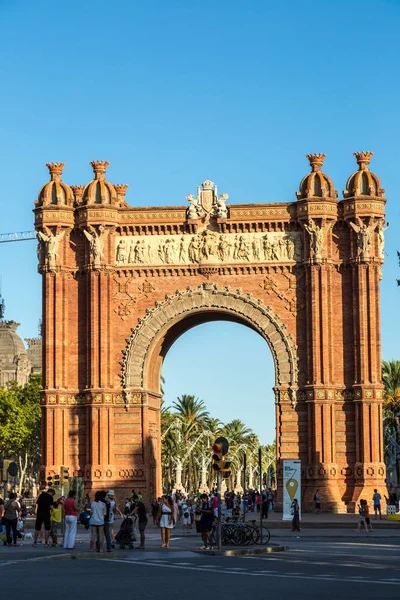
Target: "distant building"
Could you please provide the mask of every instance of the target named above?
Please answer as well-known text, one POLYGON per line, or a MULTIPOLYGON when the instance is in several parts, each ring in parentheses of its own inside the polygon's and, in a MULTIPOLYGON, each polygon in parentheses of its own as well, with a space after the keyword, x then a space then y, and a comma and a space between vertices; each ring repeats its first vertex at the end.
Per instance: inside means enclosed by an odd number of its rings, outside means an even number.
POLYGON ((26 348, 23 341, 18 335, 16 331, 20 324, 13 321, 0 321, 0 387, 6 387, 9 382, 14 381, 21 385, 27 383, 31 374, 36 373, 41 373, 42 340, 39 338, 28 339, 29 349, 26 348))
POLYGON ((27 351, 28 357, 31 363, 31 374, 41 374, 42 370, 42 338, 40 337, 38 338, 24 338, 28 345, 28 349, 27 351))

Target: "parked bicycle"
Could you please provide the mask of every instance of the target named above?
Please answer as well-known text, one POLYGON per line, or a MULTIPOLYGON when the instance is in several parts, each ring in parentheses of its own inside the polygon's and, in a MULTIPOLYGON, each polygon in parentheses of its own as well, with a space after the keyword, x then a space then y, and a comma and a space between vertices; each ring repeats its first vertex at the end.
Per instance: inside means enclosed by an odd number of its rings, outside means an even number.
MULTIPOLYGON (((270 539, 270 531, 264 526, 260 527, 255 520, 249 521, 244 523, 242 519, 234 518, 236 519, 228 520, 221 524, 221 541, 222 545, 266 545, 270 539)), ((213 544, 217 544, 217 531, 215 527, 212 532, 212 538, 213 544)))

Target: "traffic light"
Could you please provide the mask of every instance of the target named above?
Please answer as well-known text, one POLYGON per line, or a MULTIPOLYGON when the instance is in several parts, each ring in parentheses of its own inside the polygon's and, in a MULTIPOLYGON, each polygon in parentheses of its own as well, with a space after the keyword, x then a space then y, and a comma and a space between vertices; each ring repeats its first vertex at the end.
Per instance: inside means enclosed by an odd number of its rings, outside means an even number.
POLYGON ((218 437, 215 441, 212 447, 213 452, 213 463, 212 467, 215 472, 221 472, 223 478, 229 478, 231 474, 231 461, 223 459, 227 453, 229 449, 229 444, 226 438, 222 437, 218 437))
POLYGON ((56 486, 60 486, 60 476, 59 474, 55 474, 54 477, 54 485, 56 486))
POLYGON ((64 484, 68 482, 69 478, 69 468, 64 466, 63 465, 60 469, 60 475, 61 483, 64 484))
POLYGON ((47 476, 47 480, 46 478, 48 488, 51 488, 53 485, 54 484, 53 477, 54 476, 51 475, 47 476))

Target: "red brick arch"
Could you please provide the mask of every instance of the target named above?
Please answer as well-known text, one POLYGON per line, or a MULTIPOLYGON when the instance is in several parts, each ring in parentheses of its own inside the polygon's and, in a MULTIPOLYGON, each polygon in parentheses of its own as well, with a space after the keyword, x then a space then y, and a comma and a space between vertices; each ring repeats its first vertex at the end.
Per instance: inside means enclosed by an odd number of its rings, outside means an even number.
POLYGON ((88 185, 70 187, 60 180, 64 163, 48 163, 52 179, 43 187, 35 204, 35 225, 39 239, 39 271, 43 278, 43 330, 42 476, 58 472, 63 465, 82 476, 87 490, 113 488, 123 495, 134 486, 152 497, 160 490, 160 373, 165 354, 180 334, 201 322, 223 319, 242 323, 259 333, 269 344, 275 363, 275 394, 278 477, 283 459, 301 459, 303 506, 311 506, 316 488, 320 490, 324 507, 338 511, 353 510, 360 497, 371 498, 375 486, 382 492, 385 474, 382 437, 382 393, 380 343, 380 282, 384 251, 385 197, 378 178, 369 171, 370 152, 356 153, 359 171, 349 178, 343 198, 338 200, 333 181, 321 171, 325 154, 309 155, 312 171, 302 180, 295 202, 226 205, 228 194, 219 195, 215 184, 208 179, 199 186, 197 196, 188 194, 189 206, 130 207, 125 201, 126 185, 106 182, 107 161, 92 161, 95 177, 88 185), (362 191, 356 182, 367 172, 371 185, 362 191))
POLYGON ((270 307, 263 305, 262 301, 253 298, 251 294, 244 294, 242 290, 231 290, 228 286, 224 288, 214 284, 203 283, 196 288, 190 287, 183 291, 177 291, 175 295, 166 297, 165 302, 158 302, 154 308, 148 310, 146 315, 132 331, 123 359, 121 376, 124 392, 131 393, 143 388, 152 389, 159 380, 152 377, 154 362, 158 359, 161 348, 160 340, 165 340, 169 331, 174 327, 179 336, 182 328, 176 326, 183 321, 193 317, 191 326, 215 318, 233 318, 257 331, 267 342, 272 352, 275 366, 277 388, 285 387, 294 398, 298 385, 297 350, 285 325, 270 307))

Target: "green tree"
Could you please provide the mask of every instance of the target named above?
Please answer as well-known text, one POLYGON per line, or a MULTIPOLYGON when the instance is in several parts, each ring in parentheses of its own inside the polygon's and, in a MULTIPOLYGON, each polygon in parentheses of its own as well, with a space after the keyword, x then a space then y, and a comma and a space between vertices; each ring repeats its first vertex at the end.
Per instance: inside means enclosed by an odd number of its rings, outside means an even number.
POLYGON ((393 360, 391 361, 382 361, 382 378, 384 386, 384 405, 387 410, 393 413, 393 417, 400 413, 400 360, 393 360))
POLYGON ((19 463, 20 492, 24 487, 27 475, 34 477, 38 474, 40 459, 41 420, 40 398, 41 382, 40 375, 33 375, 27 385, 21 386, 14 382, 10 383, 8 389, 0 389, 0 452, 5 456, 15 460, 19 463))
POLYGON ((395 463, 398 483, 400 480, 400 461, 397 450, 396 443, 400 445, 400 361, 396 360, 382 362, 382 378, 384 387, 383 423, 385 443, 385 461, 388 467, 394 458, 395 463))
POLYGON ((205 405, 204 401, 199 399, 192 395, 185 395, 177 398, 173 405, 173 409, 175 409, 175 413, 181 423, 180 434, 180 443, 185 451, 183 457, 187 463, 187 468, 185 471, 185 477, 184 481, 187 487, 197 488, 199 479, 196 461, 196 456, 198 448, 196 448, 205 434, 207 429, 207 420, 209 417, 209 413, 205 405))

